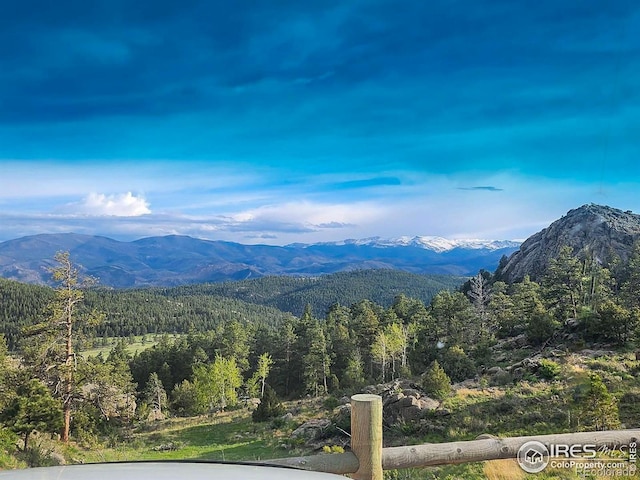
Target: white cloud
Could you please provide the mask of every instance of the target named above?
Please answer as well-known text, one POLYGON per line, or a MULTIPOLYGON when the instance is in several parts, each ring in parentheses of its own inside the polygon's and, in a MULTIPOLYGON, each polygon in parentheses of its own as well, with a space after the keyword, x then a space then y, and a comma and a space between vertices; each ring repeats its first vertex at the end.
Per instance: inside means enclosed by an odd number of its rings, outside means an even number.
POLYGON ((354 224, 371 221, 380 217, 382 207, 371 202, 355 202, 348 204, 343 203, 331 204, 306 201, 297 202, 285 202, 261 207, 233 215, 234 219, 240 222, 255 223, 263 222, 277 224, 292 223, 314 227, 333 223, 354 224))
POLYGON ((135 196, 130 192, 122 194, 108 195, 96 193, 91 193, 84 198, 80 203, 69 206, 78 213, 90 215, 128 217, 145 215, 151 213, 148 202, 141 196, 135 196))

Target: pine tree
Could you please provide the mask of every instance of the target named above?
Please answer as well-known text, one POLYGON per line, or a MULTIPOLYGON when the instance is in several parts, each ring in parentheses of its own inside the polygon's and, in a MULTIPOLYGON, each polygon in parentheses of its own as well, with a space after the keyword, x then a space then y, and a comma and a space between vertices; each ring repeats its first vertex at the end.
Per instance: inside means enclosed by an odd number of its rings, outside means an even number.
POLYGON ((423 376, 422 385, 427 395, 441 401, 448 397, 451 392, 451 380, 444 370, 440 365, 437 360, 434 360, 429 367, 423 376))
POLYGON ((640 295, 637 293, 640 292, 640 241, 635 242, 628 262, 623 271, 624 280, 621 286, 621 295, 629 308, 640 307, 640 295))
POLYGON ((532 344, 537 345, 544 343, 556 333, 560 325, 554 316, 548 312, 542 301, 540 293, 540 285, 532 281, 526 275, 522 282, 513 285, 513 292, 511 298, 516 316, 524 321, 525 325, 525 330, 528 339, 532 344))
POLYGON ((268 420, 272 418, 278 417, 284 414, 284 407, 278 399, 275 390, 268 385, 266 385, 264 392, 259 405, 252 413, 252 420, 255 422, 260 422, 268 420))
MULTIPOLYGON (((76 373, 76 382, 83 387, 74 407, 75 411, 85 411, 87 419, 82 426, 77 426, 78 429, 96 428, 100 425, 115 419, 119 422, 132 420, 135 410, 135 396, 136 390, 126 358, 129 358, 124 351, 120 350, 120 343, 115 345, 105 361, 100 354, 96 357, 79 358, 76 373)), ((78 416, 74 414, 74 418, 78 416)))
POLYGON ((280 327, 277 332, 280 341, 274 352, 275 359, 274 364, 274 371, 272 375, 272 382, 285 396, 289 396, 295 389, 293 383, 296 378, 296 371, 294 365, 300 354, 295 350, 298 343, 298 335, 296 332, 296 323, 295 318, 291 317, 286 319, 280 327))
POLYGON ((584 286, 583 281, 583 275, 584 267, 578 258, 573 255, 573 249, 569 246, 563 246, 556 257, 551 259, 543 280, 544 290, 544 296, 548 303, 555 313, 556 318, 560 321, 563 322, 569 318, 578 318, 578 310, 582 302, 584 286))
POLYGON ((205 411, 199 403, 199 399, 198 392, 194 384, 187 380, 183 380, 180 384, 176 385, 172 391, 171 396, 171 406, 173 411, 182 416, 189 416, 198 414, 205 411))
POLYGON ((359 351, 356 347, 352 352, 348 359, 341 384, 345 387, 350 387, 352 388, 359 387, 365 383, 364 370, 364 365, 359 351))
POLYGON ((492 294, 488 306, 488 314, 490 326, 496 329, 499 336, 504 337, 514 336, 521 332, 524 327, 524 323, 520 317, 516 315, 514 303, 511 297, 507 293, 507 284, 503 282, 494 282, 492 290, 492 294))
POLYGON ((357 348, 355 342, 352 337, 352 333, 349 328, 350 320, 350 316, 348 308, 336 303, 331 306, 326 317, 326 326, 327 338, 331 345, 332 359, 332 371, 336 373, 341 384, 345 379, 345 372, 352 352, 357 348))
POLYGON ((250 350, 249 341, 249 334, 248 327, 239 323, 238 321, 234 320, 224 324, 219 330, 220 343, 221 343, 218 353, 223 357, 229 359, 233 358, 242 372, 249 368, 249 364, 248 359, 250 350))
POLYGON ((479 337, 479 323, 474 321, 475 315, 471 304, 465 295, 461 292, 456 292, 442 291, 434 296, 431 305, 431 313, 435 320, 439 330, 446 338, 447 343, 452 344, 464 344, 469 343, 479 337))
POLYGON ((458 382, 474 376, 476 372, 476 369, 473 361, 466 353, 463 348, 458 345, 454 345, 443 352, 441 356, 441 363, 442 367, 447 374, 453 381, 458 382))
POLYGON ((27 451, 29 436, 34 431, 55 433, 64 425, 63 413, 60 403, 53 397, 45 385, 39 379, 31 379, 22 384, 17 388, 16 395, 6 408, 0 413, 0 418, 5 425, 14 432, 23 435, 24 443, 23 449, 27 451))
POLYGON ((379 330, 380 322, 377 306, 369 300, 363 300, 351 306, 351 327, 356 344, 361 352, 366 369, 371 377, 373 376, 373 359, 371 355, 370 346, 372 345, 379 330))
POLYGON ((84 299, 83 289, 93 284, 93 280, 89 278, 81 278, 78 268, 72 263, 68 252, 58 252, 54 258, 59 265, 51 269, 53 279, 59 284, 55 291, 55 299, 48 305, 49 317, 43 322, 26 328, 24 333, 27 338, 22 346, 25 359, 34 369, 37 376, 47 383, 50 387, 62 400, 64 420, 61 436, 63 441, 68 442, 73 405, 77 395, 77 382, 75 377, 77 366, 74 344, 79 323, 94 325, 101 322, 103 315, 94 311, 88 316, 82 317, 78 314, 78 310, 84 299))
POLYGON ((310 393, 315 396, 328 393, 328 378, 330 375, 330 358, 327 351, 327 344, 325 334, 319 323, 316 321, 309 330, 310 342, 308 348, 308 352, 304 357, 304 377, 306 390, 310 393))
POLYGON ((145 387, 144 398, 147 403, 152 409, 157 416, 161 416, 163 413, 163 409, 167 408, 167 394, 165 389, 156 372, 150 373, 150 375, 145 387))
POLYGON ((11 378, 13 371, 7 358, 8 350, 4 334, 0 334, 0 409, 4 407, 5 403, 12 393, 12 388, 9 388, 11 384, 11 378))

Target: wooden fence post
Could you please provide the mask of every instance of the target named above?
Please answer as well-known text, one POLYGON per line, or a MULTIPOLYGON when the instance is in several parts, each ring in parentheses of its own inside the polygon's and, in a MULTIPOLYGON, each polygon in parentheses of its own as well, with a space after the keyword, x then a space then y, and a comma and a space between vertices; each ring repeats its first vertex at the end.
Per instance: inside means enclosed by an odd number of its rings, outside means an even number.
POLYGON ((367 394, 356 394, 351 397, 351 449, 358 459, 360 468, 352 475, 355 480, 383 480, 382 457, 382 399, 379 395, 367 394))

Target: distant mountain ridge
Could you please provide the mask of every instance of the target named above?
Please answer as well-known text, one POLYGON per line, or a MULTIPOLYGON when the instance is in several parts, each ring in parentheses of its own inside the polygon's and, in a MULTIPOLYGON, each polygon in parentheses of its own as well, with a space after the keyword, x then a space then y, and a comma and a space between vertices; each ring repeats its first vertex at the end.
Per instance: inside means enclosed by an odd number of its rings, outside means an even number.
POLYGON ((320 245, 365 245, 383 248, 390 247, 408 246, 427 249, 439 253, 446 252, 457 248, 482 250, 483 249, 492 251, 508 248, 516 248, 520 246, 521 242, 509 240, 454 239, 448 239, 436 236, 403 236, 398 238, 386 239, 379 237, 373 237, 362 239, 349 239, 338 242, 325 242, 320 245))
POLYGON ((588 204, 572 210, 546 228, 526 239, 521 245, 496 271, 496 277, 509 283, 522 280, 527 275, 533 280, 538 280, 545 272, 550 260, 557 256, 563 246, 571 247, 575 256, 591 255, 600 263, 606 265, 617 255, 623 262, 628 259, 635 241, 640 241, 640 215, 610 207, 594 204, 588 204))
POLYGON ((0 243, 0 277, 28 283, 49 284, 50 278, 48 267, 52 267, 54 254, 59 251, 69 251, 74 262, 82 267, 86 274, 97 277, 101 285, 119 288, 154 286, 172 286, 197 283, 241 280, 276 275, 314 276, 339 272, 368 269, 396 269, 419 274, 472 275, 481 269, 494 270, 502 256, 511 254, 520 244, 509 241, 449 240, 438 237, 403 237, 387 240, 379 238, 315 244, 293 244, 284 246, 248 245, 230 242, 205 240, 176 235, 145 238, 130 242, 123 242, 104 237, 67 233, 28 236, 0 243))

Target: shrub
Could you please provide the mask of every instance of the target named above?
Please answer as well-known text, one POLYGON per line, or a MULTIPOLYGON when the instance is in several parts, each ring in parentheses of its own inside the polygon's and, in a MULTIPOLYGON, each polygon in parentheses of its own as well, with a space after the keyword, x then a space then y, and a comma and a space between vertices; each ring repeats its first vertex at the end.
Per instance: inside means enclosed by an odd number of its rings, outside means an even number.
POLYGON ((285 411, 283 406, 277 397, 276 392, 267 384, 264 393, 264 394, 259 405, 252 414, 252 420, 255 422, 262 422, 283 415, 285 411))
POLYGON ((546 359, 542 359, 539 363, 538 373, 543 379, 548 380, 552 380, 556 378, 561 372, 561 368, 559 364, 552 360, 546 359))
POLYGON ((620 424, 619 414, 617 400, 609 392, 601 377, 594 373, 589 374, 588 390, 578 405, 580 409, 579 413, 585 430, 593 429, 598 430, 602 430, 619 428, 620 424))
POLYGON ((322 447, 323 454, 324 453, 330 454, 333 453, 344 453, 345 451, 343 447, 337 445, 333 445, 329 446, 330 445, 326 445, 322 447))
POLYGON ((30 467, 41 467, 56 466, 61 465, 60 456, 54 453, 52 449, 45 448, 40 445, 31 445, 19 453, 18 457, 26 463, 30 467))
POLYGON ((442 366, 452 381, 457 382, 462 381, 468 378, 472 378, 476 373, 476 368, 473 360, 469 358, 463 349, 459 346, 455 345, 444 352, 442 356, 442 366))
POLYGON ((334 396, 330 396, 324 400, 323 404, 326 409, 331 410, 335 409, 339 404, 339 400, 335 397, 334 396))

